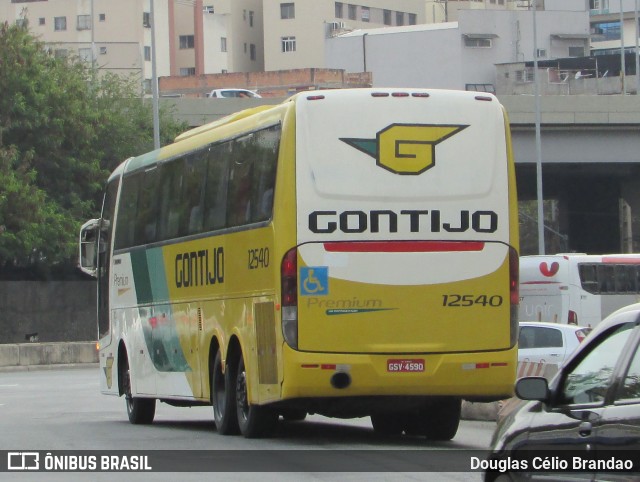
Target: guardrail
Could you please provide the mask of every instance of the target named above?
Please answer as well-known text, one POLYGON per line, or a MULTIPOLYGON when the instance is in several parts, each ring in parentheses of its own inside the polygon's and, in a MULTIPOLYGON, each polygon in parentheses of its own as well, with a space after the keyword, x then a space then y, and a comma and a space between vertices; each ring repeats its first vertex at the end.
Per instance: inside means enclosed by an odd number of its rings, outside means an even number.
POLYGON ((96 342, 61 342, 39 343, 0 344, 0 368, 5 367, 23 367, 49 365, 66 365, 71 364, 94 363, 98 363, 98 352, 96 348, 96 342))

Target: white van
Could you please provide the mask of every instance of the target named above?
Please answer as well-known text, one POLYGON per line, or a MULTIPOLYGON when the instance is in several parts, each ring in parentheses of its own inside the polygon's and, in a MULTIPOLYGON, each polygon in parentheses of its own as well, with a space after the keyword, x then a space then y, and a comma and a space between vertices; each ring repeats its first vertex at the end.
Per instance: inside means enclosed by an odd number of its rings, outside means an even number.
POLYGON ((587 327, 593 327, 607 316, 619 308, 640 301, 640 254, 587 255, 583 254, 560 254, 543 256, 524 256, 520 258, 520 294, 519 321, 541 321, 574 324, 587 327))

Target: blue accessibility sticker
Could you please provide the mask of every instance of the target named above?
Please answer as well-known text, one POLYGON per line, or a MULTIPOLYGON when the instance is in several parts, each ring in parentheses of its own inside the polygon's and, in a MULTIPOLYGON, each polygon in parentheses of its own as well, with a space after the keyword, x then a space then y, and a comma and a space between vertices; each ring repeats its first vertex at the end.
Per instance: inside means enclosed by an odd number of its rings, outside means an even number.
POLYGON ((304 296, 319 296, 328 295, 328 267, 302 267, 300 270, 300 294, 304 296))

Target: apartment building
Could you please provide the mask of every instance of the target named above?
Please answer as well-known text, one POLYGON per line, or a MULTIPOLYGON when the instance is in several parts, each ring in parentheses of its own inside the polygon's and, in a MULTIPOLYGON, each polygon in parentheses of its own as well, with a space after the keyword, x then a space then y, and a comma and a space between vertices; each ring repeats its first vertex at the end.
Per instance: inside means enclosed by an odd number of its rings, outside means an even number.
POLYGON ((332 0, 301 0, 297 1, 263 0, 264 30, 264 48, 265 70, 270 71, 303 68, 325 67, 324 38, 344 32, 357 29, 390 26, 423 24, 426 20, 426 0, 359 0, 355 3, 340 2, 332 0))
MULTIPOLYGON (((151 1, 146 0, 0 0, 0 21, 27 22, 31 31, 57 56, 76 55, 88 62, 93 62, 98 69, 124 75, 132 74, 139 75, 148 91, 152 75, 152 56, 151 1)), ((153 0, 153 15, 155 22, 156 69, 158 76, 188 76, 197 74, 264 70, 262 47, 262 17, 261 0, 153 0)))

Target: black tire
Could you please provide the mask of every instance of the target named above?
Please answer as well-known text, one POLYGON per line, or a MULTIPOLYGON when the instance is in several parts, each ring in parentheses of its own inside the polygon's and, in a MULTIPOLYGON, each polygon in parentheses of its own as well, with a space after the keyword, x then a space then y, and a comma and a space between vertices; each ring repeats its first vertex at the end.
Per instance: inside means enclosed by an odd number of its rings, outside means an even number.
POLYGON ((430 403, 424 408, 414 413, 407 423, 405 429, 408 434, 425 436, 428 440, 441 441, 447 441, 453 439, 457 432, 460 420, 461 412, 461 399, 457 398, 448 398, 435 401, 430 403))
POLYGON ((407 422, 405 417, 397 413, 375 413, 370 416, 372 425, 375 433, 386 436, 397 435, 401 435, 407 422))
POLYGON ((285 421, 292 422, 302 421, 306 418, 307 412, 303 410, 299 409, 295 409, 291 408, 291 409, 280 410, 280 414, 285 421))
POLYGON ((269 407, 249 404, 246 377, 246 372, 243 357, 240 355, 236 376, 236 405, 237 419, 240 431, 246 438, 257 438, 270 436, 275 428, 278 418, 278 413, 269 407))
POLYGON ((222 435, 234 435, 239 433, 239 430, 236 413, 235 396, 235 369, 228 364, 226 370, 222 370, 222 363, 221 352, 218 350, 215 358, 211 375, 211 399, 213 407, 214 419, 218 433, 222 435))
POLYGON ((122 372, 123 380, 122 380, 128 418, 131 423, 144 425, 152 423, 155 415, 156 405, 156 400, 151 398, 141 398, 132 396, 131 383, 131 375, 128 360, 125 356, 122 372))

